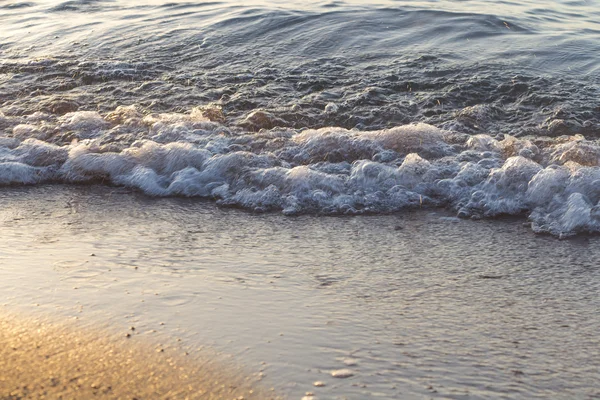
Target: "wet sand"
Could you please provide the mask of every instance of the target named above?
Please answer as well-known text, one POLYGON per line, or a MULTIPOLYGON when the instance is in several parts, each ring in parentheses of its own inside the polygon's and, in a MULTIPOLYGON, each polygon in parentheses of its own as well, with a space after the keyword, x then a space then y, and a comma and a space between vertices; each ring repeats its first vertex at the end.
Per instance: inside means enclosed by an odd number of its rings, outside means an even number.
POLYGON ((2 313, 0 319, 0 398, 13 400, 20 399, 96 398, 109 399, 262 399, 276 398, 272 394, 257 389, 253 379, 243 377, 216 362, 187 357, 183 349, 164 346, 155 347, 134 337, 135 330, 122 336, 78 327, 76 323, 56 323, 41 319, 16 317, 2 313))
MULTIPOLYGON (((193 398, 206 390, 214 398, 250 398, 248 389, 228 387, 239 382, 291 399, 310 397, 339 400, 437 398, 505 399, 510 398, 599 398, 600 364, 600 297, 600 236, 584 236, 566 240, 534 235, 523 219, 460 220, 441 210, 423 210, 392 215, 353 217, 284 216, 277 214, 251 214, 192 199, 152 198, 120 188, 55 185, 0 190, 0 320, 3 381, 0 397, 35 398, 50 390, 47 398, 90 398, 94 393, 111 398, 193 398), (18 317, 12 321, 1 317, 4 312, 18 317)), ((254 398, 270 398, 253 392, 254 398)))

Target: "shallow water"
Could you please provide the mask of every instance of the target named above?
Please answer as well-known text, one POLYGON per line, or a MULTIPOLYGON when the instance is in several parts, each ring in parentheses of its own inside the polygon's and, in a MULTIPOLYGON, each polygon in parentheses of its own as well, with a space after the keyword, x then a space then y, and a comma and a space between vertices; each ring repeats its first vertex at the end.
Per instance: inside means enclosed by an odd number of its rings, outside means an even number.
POLYGON ((310 391, 318 398, 597 398, 600 378, 598 296, 600 282, 597 237, 581 237, 561 242, 549 236, 534 236, 517 220, 459 220, 444 212, 418 211, 395 216, 319 217, 307 215, 291 218, 277 214, 253 215, 242 211, 216 208, 209 202, 181 199, 150 199, 143 195, 97 186, 77 187, 43 186, 1 191, 0 302, 8 311, 77 317, 93 326, 107 324, 112 330, 126 332, 134 324, 141 339, 160 341, 177 338, 187 347, 207 346, 229 355, 252 372, 263 375, 263 383, 289 398, 300 398, 310 391), (355 375, 347 379, 332 378, 331 371, 349 368, 355 375), (327 387, 313 387, 314 381, 325 381, 327 387))
POLYGON ((474 1, 286 2, 269 1, 188 3, 155 1, 147 3, 88 1, 3 2, 0 17, 0 165, 0 185, 99 182, 137 188, 152 196, 188 196, 214 199, 221 204, 262 212, 334 214, 387 213, 418 207, 447 207, 461 217, 479 218, 522 214, 531 220, 533 230, 563 237, 600 230, 598 178, 600 161, 599 54, 599 9, 597 1, 560 1, 550 5, 536 1, 487 3, 474 1))

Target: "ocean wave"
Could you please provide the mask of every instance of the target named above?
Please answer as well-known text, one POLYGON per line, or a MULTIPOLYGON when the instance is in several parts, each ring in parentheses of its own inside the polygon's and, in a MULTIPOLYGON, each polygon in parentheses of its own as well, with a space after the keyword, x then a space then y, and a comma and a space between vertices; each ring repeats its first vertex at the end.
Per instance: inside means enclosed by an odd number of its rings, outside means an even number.
POLYGON ((138 189, 151 196, 186 196, 215 199, 219 205, 240 207, 256 212, 277 211, 290 215, 303 213, 338 214, 389 213, 417 207, 448 207, 464 218, 488 218, 504 215, 528 215, 533 231, 566 237, 580 232, 600 232, 600 142, 577 135, 553 137, 514 137, 507 135, 468 135, 422 123, 371 131, 350 130, 338 127, 300 130, 273 128, 250 132, 239 127, 228 127, 219 122, 219 109, 194 109, 186 113, 145 114, 132 105, 104 114, 91 111, 77 111, 58 116, 39 112, 26 116, 0 116, 0 124, 8 134, 0 138, 0 185, 50 183, 105 183, 138 189))

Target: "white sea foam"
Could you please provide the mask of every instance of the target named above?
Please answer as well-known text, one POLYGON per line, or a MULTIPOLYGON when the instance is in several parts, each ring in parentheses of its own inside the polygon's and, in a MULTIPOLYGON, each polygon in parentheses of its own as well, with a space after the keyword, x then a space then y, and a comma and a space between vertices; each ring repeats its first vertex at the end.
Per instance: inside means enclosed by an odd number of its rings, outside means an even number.
POLYGON ((552 138, 500 138, 487 135, 468 136, 422 124, 409 125, 385 130, 364 132, 334 127, 300 131, 278 128, 251 134, 238 128, 228 128, 211 121, 198 108, 187 114, 154 114, 145 116, 134 107, 121 107, 104 116, 96 112, 73 112, 57 118, 41 113, 25 117, 0 117, 6 136, 0 137, 0 185, 35 184, 45 182, 102 182, 136 188, 152 196, 195 196, 215 199, 220 205, 237 206, 256 211, 280 211, 286 214, 309 213, 335 214, 386 213, 414 207, 443 206, 456 210, 458 216, 477 218, 511 214, 525 214, 530 218, 533 230, 564 237, 581 232, 599 232, 600 226, 600 144, 580 136, 552 138))
POLYGON ((99 113, 91 111, 80 111, 78 112, 72 112, 67 114, 60 118, 58 128, 62 131, 73 131, 81 138, 93 138, 98 136, 103 129, 107 128, 109 124, 99 113))

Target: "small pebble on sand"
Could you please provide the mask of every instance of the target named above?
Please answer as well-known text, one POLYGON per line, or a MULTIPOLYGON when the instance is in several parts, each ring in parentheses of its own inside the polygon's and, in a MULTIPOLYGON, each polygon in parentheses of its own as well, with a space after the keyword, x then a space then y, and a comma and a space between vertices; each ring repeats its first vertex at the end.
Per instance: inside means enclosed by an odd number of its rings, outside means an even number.
POLYGON ((325 387, 326 385, 326 383, 322 381, 317 381, 312 384, 316 387, 325 387))
POLYGON ((335 378, 342 378, 340 379, 352 377, 354 374, 351 370, 347 369, 343 369, 339 370, 335 370, 331 372, 331 376, 335 378))

